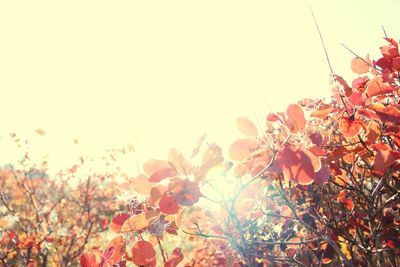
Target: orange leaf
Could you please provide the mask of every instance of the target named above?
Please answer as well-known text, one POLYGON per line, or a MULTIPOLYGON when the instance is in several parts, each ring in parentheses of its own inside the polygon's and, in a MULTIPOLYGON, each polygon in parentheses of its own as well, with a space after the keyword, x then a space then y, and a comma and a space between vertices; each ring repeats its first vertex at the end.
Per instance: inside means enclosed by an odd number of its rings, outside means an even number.
POLYGON ((373 109, 374 109, 376 114, 382 121, 383 122, 400 123, 400 115, 399 106, 389 105, 391 106, 384 106, 384 105, 380 103, 373 105, 373 109))
POLYGON ((353 72, 357 74, 361 74, 365 73, 369 71, 369 64, 364 61, 364 60, 359 57, 355 57, 351 62, 351 68, 353 72))
POLYGON ((371 120, 368 125, 368 127, 366 137, 366 141, 372 144, 375 143, 378 138, 381 134, 381 131, 378 123, 373 120, 371 120))
POLYGON ((312 117, 316 117, 321 119, 325 119, 328 115, 329 114, 334 112, 338 110, 337 109, 328 105, 324 105, 320 107, 319 108, 314 110, 311 114, 312 117))
POLYGON ((377 151, 377 153, 374 160, 373 167, 374 170, 382 170, 386 168, 392 164, 397 160, 400 159, 400 152, 395 151, 391 149, 388 145, 381 143, 377 144, 372 145, 373 149, 377 151))
POLYGON ((143 240, 136 242, 132 249, 132 254, 133 262, 138 266, 155 266, 156 264, 156 253, 151 243, 147 241, 143 240))
POLYGON ((254 139, 248 138, 244 138, 246 139, 239 139, 233 142, 230 147, 229 150, 229 154, 232 160, 241 161, 245 160, 252 152, 256 150, 259 146, 258 142, 254 139))
POLYGON ((149 195, 152 187, 154 184, 150 182, 149 183, 148 177, 142 174, 137 177, 133 179, 132 183, 131 181, 131 186, 133 189, 135 191, 140 194, 145 195, 149 195))
POLYGON ((371 97, 380 95, 385 94, 391 93, 393 92, 393 88, 390 85, 386 84, 383 83, 382 78, 375 78, 377 79, 373 79, 368 82, 367 87, 365 93, 367 97, 371 97))
POLYGON ((122 226, 120 232, 121 233, 133 232, 142 230, 149 226, 157 217, 160 213, 156 211, 148 211, 137 215, 134 215, 127 219, 122 226))
POLYGON ((346 139, 350 139, 355 137, 360 133, 364 126, 364 122, 360 120, 347 117, 342 117, 339 123, 339 127, 341 132, 346 139))
POLYGON ((250 137, 254 137, 258 135, 258 131, 257 128, 254 123, 247 118, 245 117, 238 117, 236 120, 236 124, 239 130, 245 135, 250 137))
POLYGON ((295 133, 304 129, 306 125, 306 121, 305 119, 303 110, 301 106, 297 104, 290 104, 287 108, 286 113, 289 119, 286 123, 290 130, 295 133))
POLYGON ((105 250, 104 249, 103 255, 107 263, 107 264, 112 265, 118 263, 121 259, 122 254, 125 252, 125 242, 123 236, 119 235, 111 240, 108 244, 105 250), (108 256, 106 252, 110 252, 108 254, 108 256))

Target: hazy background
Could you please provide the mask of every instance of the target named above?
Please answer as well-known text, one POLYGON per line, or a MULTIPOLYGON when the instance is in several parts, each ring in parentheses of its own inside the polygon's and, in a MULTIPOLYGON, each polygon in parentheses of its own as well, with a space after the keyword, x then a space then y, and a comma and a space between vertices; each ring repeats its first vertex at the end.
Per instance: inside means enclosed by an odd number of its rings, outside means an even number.
MULTIPOLYGON (((237 135, 234 118, 245 114, 262 125, 269 106, 275 110, 283 110, 287 104, 305 97, 320 97, 328 94, 329 69, 309 10, 312 6, 325 40, 334 70, 338 73, 350 78, 349 65, 352 55, 339 45, 343 42, 364 57, 365 53, 378 54, 378 47, 384 43, 382 25, 390 36, 400 39, 400 3, 394 0, 376 1, 215 1, 52 1, 0 1, 0 99, 1 135, 6 137, 11 130, 31 140, 32 149, 38 154, 51 154, 51 166, 70 164, 79 154, 98 153, 107 148, 133 142, 140 162, 150 157, 164 157, 171 146, 190 151, 202 133, 209 133, 210 139, 226 145, 237 135), (36 127, 46 130, 46 136, 34 135, 36 127), (74 138, 80 140, 78 145, 73 143, 74 138)), ((5 162, 12 160, 11 148, 6 146, 4 137, 0 142, 0 161, 5 162)))

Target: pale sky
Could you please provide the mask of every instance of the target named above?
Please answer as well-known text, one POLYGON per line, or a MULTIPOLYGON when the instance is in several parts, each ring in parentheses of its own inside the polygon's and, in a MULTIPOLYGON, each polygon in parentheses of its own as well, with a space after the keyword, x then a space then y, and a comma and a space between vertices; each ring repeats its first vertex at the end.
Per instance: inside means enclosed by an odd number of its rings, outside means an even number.
MULTIPOLYGON (((246 116, 263 124, 269 106, 275 110, 283 110, 288 104, 306 97, 319 97, 329 94, 329 70, 310 11, 312 6, 325 40, 334 70, 339 74, 351 78, 349 63, 353 56, 339 44, 344 43, 363 56, 369 53, 376 57, 383 42, 382 24, 390 36, 398 40, 400 36, 400 2, 394 0, 342 1, 187 1, 0 1, 0 51, 1 135, 6 136, 12 130, 31 140, 34 151, 54 156, 53 165, 67 164, 79 154, 98 153, 107 148, 133 142, 141 163, 150 157, 163 158, 170 147, 176 147, 188 152, 194 147, 197 140, 203 133, 208 133, 210 139, 227 146, 239 133, 235 127, 235 116, 246 116), (46 129, 46 136, 40 137, 33 133, 36 128, 46 129), (78 146, 71 142, 76 138, 81 141, 78 146)), ((0 140, 1 162, 9 162, 11 150, 3 145, 6 139, 0 140)))

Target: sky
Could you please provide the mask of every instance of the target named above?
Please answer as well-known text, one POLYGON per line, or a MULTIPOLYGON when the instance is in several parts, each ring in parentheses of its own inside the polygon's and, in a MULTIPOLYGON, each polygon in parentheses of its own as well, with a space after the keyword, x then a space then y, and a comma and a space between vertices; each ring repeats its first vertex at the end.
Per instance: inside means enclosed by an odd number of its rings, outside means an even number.
MULTIPOLYGON (((284 110, 287 105, 306 97, 316 98, 329 95, 329 69, 310 11, 311 6, 318 21, 335 72, 351 79, 349 63, 353 56, 340 45, 344 43, 363 57, 368 53, 377 58, 379 46, 384 45, 382 25, 390 36, 398 40, 400 36, 400 1, 390 0, 346 1, 342 0, 328 1, 214 1, 1 1, 0 6, 0 112, 1 120, 0 135, 6 137, 12 131, 29 140, 36 156, 49 154, 54 167, 71 164, 81 154, 102 153, 105 149, 133 143, 140 164, 149 158, 165 158, 170 147, 175 147, 189 153, 203 133, 208 133, 209 139, 226 146, 240 135, 235 126, 236 116, 247 116, 261 127, 267 112, 284 110), (33 132, 38 128, 46 130, 46 136, 39 136, 33 132), (74 144, 73 139, 78 139, 80 144, 74 144)), ((0 162, 8 163, 14 156, 12 147, 6 145, 8 139, 4 137, 0 141, 0 162)))

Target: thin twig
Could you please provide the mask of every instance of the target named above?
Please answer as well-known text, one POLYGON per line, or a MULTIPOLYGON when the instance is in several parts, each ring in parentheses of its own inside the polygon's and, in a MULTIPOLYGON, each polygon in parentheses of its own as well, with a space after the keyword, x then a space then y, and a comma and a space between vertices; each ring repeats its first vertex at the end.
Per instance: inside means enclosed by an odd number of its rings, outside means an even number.
POLYGON ((382 24, 382 29, 386 38, 388 38, 388 36, 383 25, 382 24))
POLYGON ((310 5, 311 14, 312 16, 317 30, 324 50, 327 62, 330 69, 330 72, 333 76, 334 73, 329 57, 324 41, 321 31, 320 31, 318 23, 314 15, 314 13, 312 8, 310 5))
POLYGON ((163 248, 159 237, 157 237, 157 240, 160 250, 163 260, 164 264, 166 263, 166 259, 164 250, 163 248))

